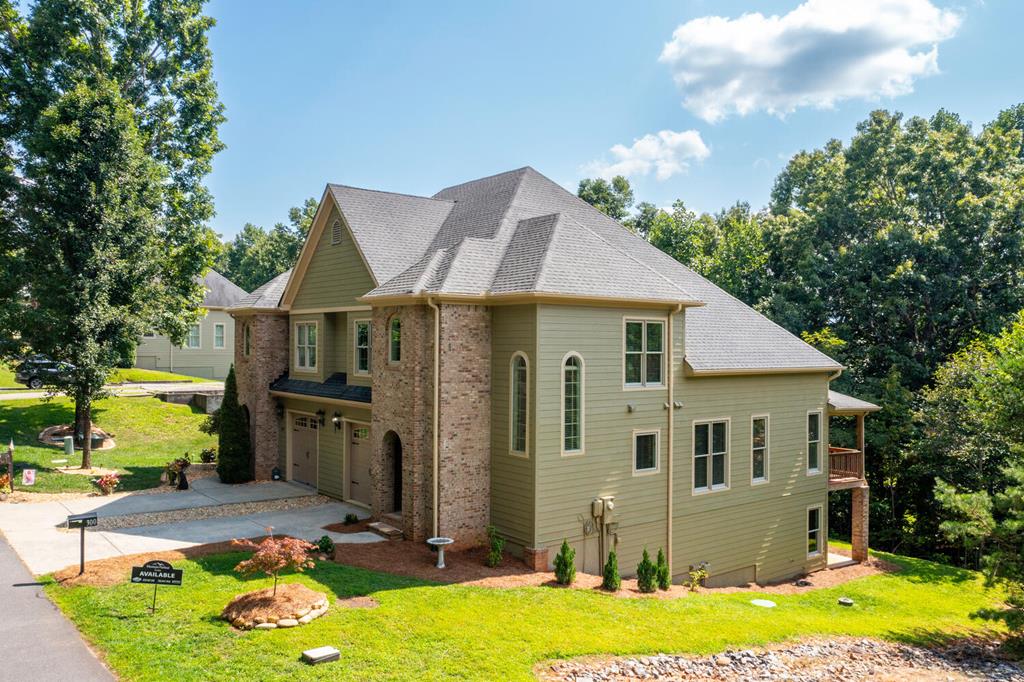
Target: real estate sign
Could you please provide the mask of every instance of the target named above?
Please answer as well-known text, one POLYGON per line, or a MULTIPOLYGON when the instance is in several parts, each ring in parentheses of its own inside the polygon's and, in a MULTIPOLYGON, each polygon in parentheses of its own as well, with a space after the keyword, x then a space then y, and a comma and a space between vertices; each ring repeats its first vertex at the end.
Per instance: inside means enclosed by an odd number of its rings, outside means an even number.
POLYGON ((183 569, 175 569, 167 562, 155 560, 147 562, 142 567, 132 567, 131 574, 131 582, 145 584, 182 586, 183 569))

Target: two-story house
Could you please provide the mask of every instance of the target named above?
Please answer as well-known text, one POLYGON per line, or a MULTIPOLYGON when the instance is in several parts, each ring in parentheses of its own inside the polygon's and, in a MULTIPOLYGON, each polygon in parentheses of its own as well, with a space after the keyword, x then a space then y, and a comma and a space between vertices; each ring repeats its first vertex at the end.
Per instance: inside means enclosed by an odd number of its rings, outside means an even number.
POLYGON ((564 537, 576 547, 579 569, 597 573, 609 549, 616 548, 625 574, 631 573, 643 549, 665 548, 677 578, 692 564, 707 560, 715 584, 777 580, 825 566, 829 489, 852 487, 856 559, 867 552, 867 487, 863 477, 863 448, 829 451, 829 414, 854 415, 862 433, 864 415, 875 406, 828 391, 841 366, 529 167, 447 188, 426 198, 328 184, 297 265, 232 308, 237 324, 235 358, 240 398, 249 414, 257 478, 269 478, 274 470, 385 518, 413 541, 444 534, 465 545, 483 541, 486 525, 493 524, 532 567, 547 569, 564 537), (842 472, 830 472, 830 461, 842 461, 842 472))

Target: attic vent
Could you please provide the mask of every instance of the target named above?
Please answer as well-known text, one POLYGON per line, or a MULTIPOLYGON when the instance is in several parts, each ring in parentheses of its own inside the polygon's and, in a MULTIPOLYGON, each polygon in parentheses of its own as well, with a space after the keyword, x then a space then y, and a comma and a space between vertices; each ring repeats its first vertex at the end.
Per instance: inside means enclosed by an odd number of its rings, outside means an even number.
POLYGON ((343 231, 342 226, 340 220, 336 220, 332 226, 332 236, 331 241, 332 245, 336 245, 342 242, 343 231))

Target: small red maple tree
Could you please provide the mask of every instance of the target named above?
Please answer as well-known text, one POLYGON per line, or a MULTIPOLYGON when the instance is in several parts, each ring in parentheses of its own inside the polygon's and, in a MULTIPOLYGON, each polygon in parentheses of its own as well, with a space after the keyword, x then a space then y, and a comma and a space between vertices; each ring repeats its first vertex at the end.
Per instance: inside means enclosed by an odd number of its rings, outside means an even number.
POLYGON ((245 575, 261 572, 274 578, 274 587, 272 596, 276 596, 276 591, 279 573, 283 571, 292 571, 301 572, 305 569, 314 567, 315 563, 308 554, 315 549, 315 545, 300 539, 288 537, 276 538, 271 535, 258 543, 248 540, 232 540, 232 545, 241 549, 254 551, 252 556, 236 565, 235 570, 245 575))

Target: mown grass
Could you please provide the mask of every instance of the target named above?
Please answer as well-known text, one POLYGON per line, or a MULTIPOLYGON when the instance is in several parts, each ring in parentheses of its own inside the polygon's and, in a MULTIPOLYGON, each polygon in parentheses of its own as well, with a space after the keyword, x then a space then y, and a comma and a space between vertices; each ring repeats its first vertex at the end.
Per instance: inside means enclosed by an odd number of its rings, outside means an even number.
POLYGON ((214 380, 200 377, 196 377, 168 372, 136 368, 128 368, 124 369, 115 369, 108 380, 108 383, 128 383, 167 382, 167 381, 200 383, 214 381, 214 380))
MULTIPOLYGON (((114 436, 117 446, 112 450, 92 452, 93 467, 115 469, 122 472, 120 490, 136 490, 157 486, 166 462, 189 451, 197 462, 199 450, 216 445, 216 439, 198 430, 206 415, 193 411, 189 406, 164 403, 151 397, 114 397, 97 402, 93 409, 93 419, 98 426, 114 436)), ((66 398, 55 398, 48 401, 33 399, 0 401, 0 441, 4 446, 12 436, 15 444, 15 468, 17 489, 32 492, 66 492, 95 490, 89 476, 59 473, 53 460, 64 458, 62 448, 43 446, 37 439, 39 432, 50 425, 71 423, 74 418, 73 404, 66 398), (36 485, 22 488, 20 471, 27 468, 37 469, 36 485)), ((69 462, 72 466, 80 464, 81 452, 77 450, 69 462)))
POLYGON ((14 381, 14 369, 3 363, 0 363, 0 388, 23 388, 22 385, 14 381))
POLYGON ((970 614, 998 602, 1000 594, 986 590, 978 574, 924 561, 883 555, 903 568, 902 572, 859 579, 840 586, 791 596, 773 595, 777 609, 751 606, 752 593, 698 595, 676 600, 623 599, 588 591, 544 587, 501 590, 466 586, 446 586, 324 562, 305 574, 286 577, 337 597, 370 595, 381 604, 376 610, 333 608, 325 616, 304 627, 287 630, 237 632, 219 618, 219 612, 234 595, 269 585, 268 578, 242 579, 231 569, 245 554, 233 553, 177 563, 184 571, 184 587, 160 589, 156 615, 146 612, 152 589, 128 584, 108 588, 64 587, 47 580, 47 592, 124 680, 173 680, 244 679, 275 680, 529 680, 538 661, 592 654, 636 655, 660 652, 707 653, 810 636, 849 635, 922 643, 976 633, 987 627, 970 614), (311 667, 299 662, 301 650, 329 644, 343 652, 340 662, 311 667), (840 595, 855 599, 853 608, 837 605, 840 595))

